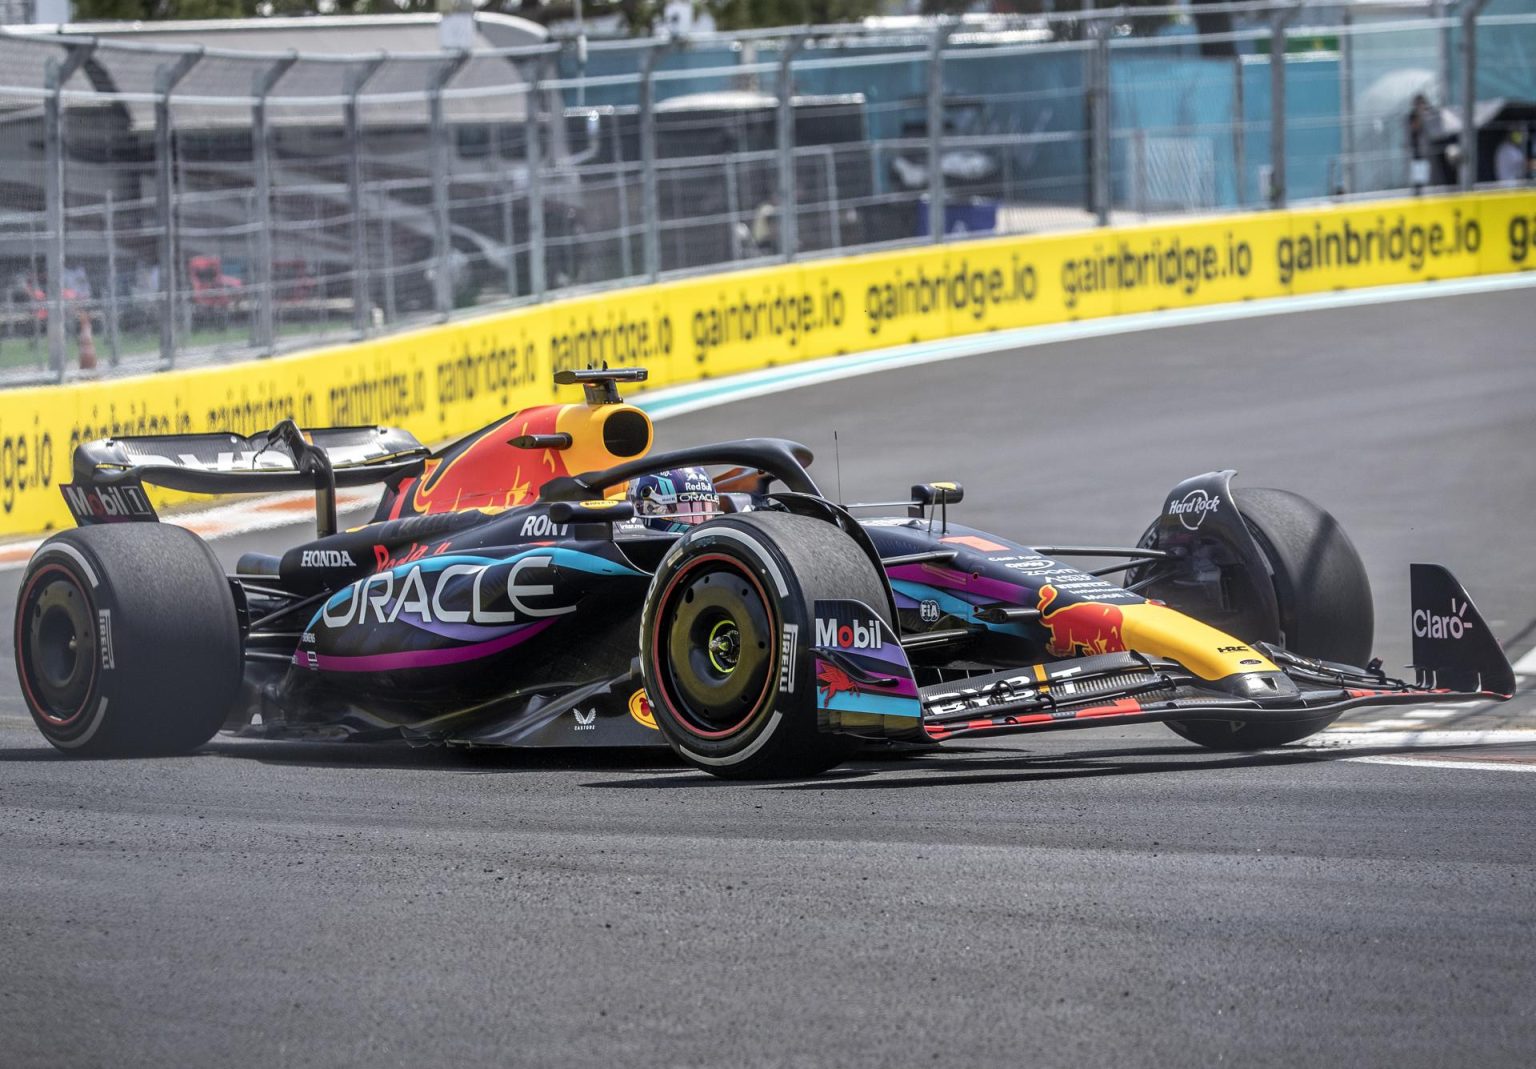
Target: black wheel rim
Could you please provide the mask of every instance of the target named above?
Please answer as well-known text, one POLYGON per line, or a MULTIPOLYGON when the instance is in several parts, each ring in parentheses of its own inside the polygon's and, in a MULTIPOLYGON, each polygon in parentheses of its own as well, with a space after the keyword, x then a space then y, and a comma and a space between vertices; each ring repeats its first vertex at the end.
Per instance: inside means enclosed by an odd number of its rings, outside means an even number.
POLYGON ((52 727, 68 728, 83 712, 94 687, 98 658, 95 622, 89 599, 73 575, 62 567, 53 564, 37 572, 24 596, 21 620, 23 682, 37 715, 52 727))
POLYGON ((657 659, 661 662, 664 694, 684 729, 707 738, 720 738, 743 730, 754 720, 771 696, 776 662, 774 613, 756 579, 730 558, 710 557, 689 564, 673 580, 663 604, 657 632, 657 659))

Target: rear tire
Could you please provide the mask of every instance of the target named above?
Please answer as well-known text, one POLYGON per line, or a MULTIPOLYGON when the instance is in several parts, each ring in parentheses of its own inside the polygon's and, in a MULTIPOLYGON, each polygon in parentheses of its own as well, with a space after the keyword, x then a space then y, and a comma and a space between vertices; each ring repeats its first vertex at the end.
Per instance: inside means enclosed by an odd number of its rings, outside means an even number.
MULTIPOLYGON (((1374 608, 1369 581, 1359 555, 1335 518, 1305 497, 1280 489, 1234 489, 1233 498, 1269 565, 1279 612, 1280 644, 1297 654, 1359 666, 1370 657, 1374 632, 1374 608)), ((1206 748, 1227 752, 1275 748, 1311 735, 1332 723, 1333 715, 1317 719, 1282 723, 1237 723, 1225 721, 1168 721, 1168 727, 1179 735, 1206 748)))
POLYGON ((641 621, 641 668, 658 727, 676 752, 693 766, 723 778, 799 778, 817 774, 850 757, 858 740, 818 730, 816 682, 809 666, 817 600, 858 600, 889 624, 887 591, 875 566, 855 542, 831 523, 796 515, 764 512, 733 515, 694 528, 670 551, 653 579, 641 621))
POLYGON ((54 746, 71 755, 95 757, 186 753, 204 744, 218 731, 237 693, 243 670, 242 642, 232 591, 219 563, 202 539, 179 527, 136 523, 87 527, 54 535, 33 555, 24 577, 15 620, 15 655, 23 696, 39 729, 54 746))

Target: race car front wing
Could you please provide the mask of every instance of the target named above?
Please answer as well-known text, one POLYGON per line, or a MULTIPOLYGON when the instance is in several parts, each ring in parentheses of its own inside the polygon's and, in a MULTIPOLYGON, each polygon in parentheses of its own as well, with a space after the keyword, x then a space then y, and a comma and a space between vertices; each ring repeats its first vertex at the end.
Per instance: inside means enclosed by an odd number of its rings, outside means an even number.
POLYGON ((920 687, 899 642, 868 608, 854 602, 817 603, 818 619, 825 617, 836 642, 818 642, 813 649, 823 729, 870 737, 948 739, 957 737, 1160 721, 1319 722, 1318 727, 1359 706, 1502 701, 1514 695, 1514 675, 1506 656, 1460 585, 1443 566, 1411 566, 1414 683, 1386 676, 1378 661, 1358 667, 1301 656, 1269 643, 1253 643, 1253 648, 1280 669, 1213 680, 1202 679, 1172 660, 1151 658, 1134 651, 1101 654, 981 674, 954 673, 942 682, 920 687))

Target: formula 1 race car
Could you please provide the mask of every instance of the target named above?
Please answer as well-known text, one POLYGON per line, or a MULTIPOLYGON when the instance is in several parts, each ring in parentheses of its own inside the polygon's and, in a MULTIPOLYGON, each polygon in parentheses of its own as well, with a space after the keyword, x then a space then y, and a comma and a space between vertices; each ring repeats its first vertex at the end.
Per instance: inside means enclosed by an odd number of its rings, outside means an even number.
POLYGON ((810 452, 790 441, 757 438, 653 454, 651 419, 619 398, 619 383, 643 381, 642 369, 560 371, 555 382, 585 388, 586 402, 526 408, 434 453, 402 431, 370 427, 301 430, 290 421, 250 438, 224 434, 116 438, 80 445, 65 498, 80 527, 50 537, 30 560, 18 601, 14 644, 23 694, 43 735, 66 753, 100 755, 191 751, 223 728, 266 737, 390 739, 469 746, 671 746, 687 763, 724 777, 815 775, 874 740, 937 741, 1033 730, 1160 721, 1191 742, 1223 751, 1274 747, 1305 737, 1356 705, 1503 699, 1515 685, 1504 654, 1460 585, 1440 566, 1412 565, 1413 683, 1388 677, 1370 656, 1374 621, 1370 588, 1356 551, 1328 512, 1283 490, 1233 489, 1231 470, 1199 475, 1176 486, 1135 547, 1027 546, 950 521, 962 487, 931 482, 865 520, 822 495, 807 470, 810 452), (199 537, 158 520, 143 484, 211 494, 315 488, 319 537, 277 556, 247 553, 229 576, 199 537), (384 492, 370 523, 337 531, 336 488, 379 483, 384 492), (1088 571, 1062 561, 1081 557, 1119 560, 1088 571))

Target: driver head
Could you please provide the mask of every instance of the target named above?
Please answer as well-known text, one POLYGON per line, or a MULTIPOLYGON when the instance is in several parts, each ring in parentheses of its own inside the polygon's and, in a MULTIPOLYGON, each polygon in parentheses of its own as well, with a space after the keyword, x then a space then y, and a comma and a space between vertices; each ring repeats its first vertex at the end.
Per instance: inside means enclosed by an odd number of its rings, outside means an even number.
POLYGON ((669 470, 642 476, 631 481, 627 494, 634 505, 637 517, 645 526, 658 531, 680 532, 709 520, 719 513, 719 496, 708 473, 702 468, 690 467, 669 470))

